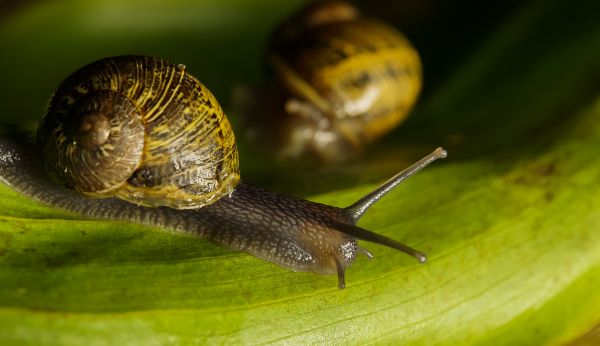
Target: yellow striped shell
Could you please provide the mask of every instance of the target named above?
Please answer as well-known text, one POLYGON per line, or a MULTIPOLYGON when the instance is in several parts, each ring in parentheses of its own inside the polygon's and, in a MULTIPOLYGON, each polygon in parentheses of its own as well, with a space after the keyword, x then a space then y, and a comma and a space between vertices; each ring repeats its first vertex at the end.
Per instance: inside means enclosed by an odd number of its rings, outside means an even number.
POLYGON ((96 61, 82 68, 63 81, 51 98, 47 113, 42 119, 38 132, 38 143, 41 143, 45 166, 53 177, 68 187, 89 195, 100 197, 114 196, 140 205, 151 206, 167 206, 180 209, 196 208, 213 203, 223 196, 231 193, 239 181, 238 153, 233 132, 229 122, 217 101, 208 89, 186 71, 184 65, 176 66, 158 58, 135 56, 120 56, 96 61))
POLYGON ((359 149, 390 131, 405 119, 416 100, 421 88, 421 64, 417 52, 400 32, 380 21, 362 17, 356 9, 347 3, 338 1, 319 1, 303 9, 277 30, 273 36, 270 51, 270 62, 280 82, 289 93, 284 107, 287 114, 284 118, 285 144, 291 156, 300 156, 306 152, 315 152, 326 160, 338 160, 348 156, 348 151, 359 149))

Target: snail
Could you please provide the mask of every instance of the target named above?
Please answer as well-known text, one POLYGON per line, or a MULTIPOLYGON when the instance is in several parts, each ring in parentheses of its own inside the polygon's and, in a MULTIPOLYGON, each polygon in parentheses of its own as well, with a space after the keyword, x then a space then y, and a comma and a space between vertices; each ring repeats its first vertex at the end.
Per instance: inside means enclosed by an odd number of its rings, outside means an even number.
POLYGON ((320 161, 331 162, 344 161, 393 129, 407 117, 416 100, 421 88, 421 65, 418 53, 404 36, 397 30, 378 20, 362 16, 358 9, 343 1, 317 1, 301 9, 274 31, 269 43, 267 63, 274 75, 273 84, 254 93, 240 89, 235 95, 250 135, 259 141, 266 140, 269 148, 276 148, 278 157, 295 159, 306 157, 315 157, 320 161))
POLYGON ((378 243, 407 253, 425 263, 426 255, 398 242, 355 225, 369 207, 405 179, 435 160, 446 156, 446 152, 439 148, 347 208, 339 208, 279 194, 265 189, 240 182, 238 158, 234 136, 228 120, 211 92, 180 65, 173 65, 159 58, 139 56, 120 56, 99 60, 83 67, 62 82, 50 100, 47 113, 40 122, 36 144, 6 138, 0 139, 0 181, 24 194, 49 205, 96 219, 123 220, 161 227, 176 232, 183 232, 207 239, 230 248, 240 250, 292 270, 338 275, 340 288, 345 287, 345 269, 350 266, 359 252, 371 257, 369 252, 358 246, 357 239, 378 243))

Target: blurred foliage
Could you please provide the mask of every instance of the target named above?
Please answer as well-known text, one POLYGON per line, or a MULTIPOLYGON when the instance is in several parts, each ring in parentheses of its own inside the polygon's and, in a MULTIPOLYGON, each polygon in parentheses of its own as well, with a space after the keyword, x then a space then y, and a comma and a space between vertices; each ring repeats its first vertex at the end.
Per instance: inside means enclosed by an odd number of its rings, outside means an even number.
MULTIPOLYGON (((585 344, 595 337, 600 316, 600 172, 600 40, 599 5, 592 1, 458 2, 427 1, 421 2, 364 2, 365 9, 404 28, 423 56, 427 83, 422 100, 410 120, 356 162, 308 171, 275 166, 240 140, 243 179, 333 205, 346 206, 384 178, 436 146, 445 145, 451 157, 419 174, 371 210, 360 225, 425 250, 432 260, 422 267, 394 251, 368 244, 377 257, 371 261, 360 260, 348 271, 347 290, 337 290, 334 277, 290 272, 244 254, 234 253, 203 241, 125 223, 88 221, 35 203, 3 187, 0 197, 0 344, 132 344, 324 342, 438 344, 585 344)), ((184 65, 210 88, 228 110, 231 91, 238 84, 254 85, 263 79, 262 51, 269 30, 302 2, 244 1, 85 1, 31 1, 22 6, 11 6, 0 18, 1 74, 0 115, 4 133, 17 128, 34 128, 49 95, 60 80, 81 65, 105 56, 134 53, 160 56, 184 65)))

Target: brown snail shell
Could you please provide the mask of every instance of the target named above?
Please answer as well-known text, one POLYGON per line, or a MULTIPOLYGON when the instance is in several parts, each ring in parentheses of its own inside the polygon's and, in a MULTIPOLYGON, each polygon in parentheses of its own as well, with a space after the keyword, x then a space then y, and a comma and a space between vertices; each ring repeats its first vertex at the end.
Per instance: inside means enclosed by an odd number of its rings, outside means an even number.
POLYGON ((362 16, 356 8, 343 1, 319 1, 300 10, 274 32, 268 48, 268 63, 275 75, 274 86, 268 92, 256 95, 263 100, 256 108, 263 109, 246 115, 248 125, 255 136, 264 139, 276 136, 276 144, 268 144, 277 149, 279 156, 290 158, 317 157, 323 161, 342 161, 361 151, 364 147, 391 131, 407 117, 417 98, 422 84, 420 60, 418 54, 407 39, 396 29, 378 20, 362 16), (275 105, 270 102, 274 97, 278 100, 275 105))
POLYGON ((38 142, 42 144, 43 155, 46 168, 61 183, 80 192, 99 197, 114 196, 145 206, 167 206, 180 209, 195 208, 210 204, 232 191, 239 181, 239 164, 235 138, 230 124, 212 93, 181 66, 176 66, 158 58, 122 56, 97 61, 82 68, 62 82, 51 98, 49 108, 38 130, 38 142))

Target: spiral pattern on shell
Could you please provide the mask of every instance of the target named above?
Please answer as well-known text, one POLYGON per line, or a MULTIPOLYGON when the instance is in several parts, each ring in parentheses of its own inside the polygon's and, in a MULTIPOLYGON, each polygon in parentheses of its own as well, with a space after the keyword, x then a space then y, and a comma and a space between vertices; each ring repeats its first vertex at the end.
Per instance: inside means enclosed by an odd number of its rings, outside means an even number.
POLYGON ((121 56, 99 60, 81 68, 61 83, 51 99, 47 113, 42 120, 38 130, 38 142, 41 146, 45 166, 54 178, 68 187, 87 194, 100 197, 114 196, 140 205, 151 206, 167 206, 180 209, 196 208, 210 204, 233 191, 239 180, 239 163, 235 139, 230 123, 212 93, 194 77, 187 73, 183 65, 176 66, 162 59, 138 56, 121 56))

